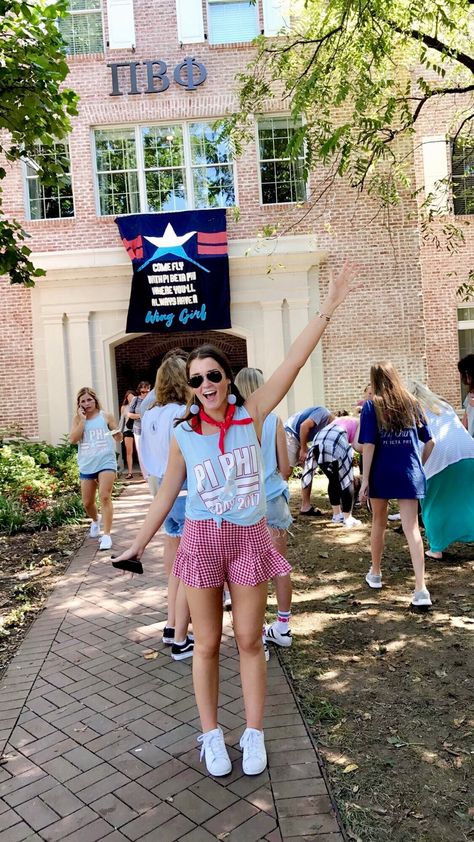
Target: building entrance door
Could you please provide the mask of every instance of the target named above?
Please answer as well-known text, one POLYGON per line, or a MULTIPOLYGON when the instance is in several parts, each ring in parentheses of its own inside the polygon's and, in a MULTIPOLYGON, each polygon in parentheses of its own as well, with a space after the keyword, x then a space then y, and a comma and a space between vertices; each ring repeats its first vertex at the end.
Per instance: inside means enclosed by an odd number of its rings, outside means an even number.
POLYGON ((153 387, 155 381, 156 373, 165 354, 174 348, 180 348, 189 352, 199 345, 211 343, 226 354, 230 361, 234 374, 247 365, 247 348, 245 339, 221 331, 210 331, 197 334, 189 333, 174 333, 169 336, 158 334, 148 334, 125 340, 115 347, 116 378, 119 403, 121 402, 127 389, 135 390, 138 383, 143 380, 148 380, 153 387))

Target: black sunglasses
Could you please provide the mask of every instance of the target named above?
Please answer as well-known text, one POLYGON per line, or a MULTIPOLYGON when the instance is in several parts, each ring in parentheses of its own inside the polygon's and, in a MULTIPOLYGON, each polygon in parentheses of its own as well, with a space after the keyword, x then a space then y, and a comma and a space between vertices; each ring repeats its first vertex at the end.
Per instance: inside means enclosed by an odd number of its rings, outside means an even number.
POLYGON ((223 377, 223 373, 219 370, 210 370, 204 375, 194 375, 188 379, 188 384, 191 388, 195 389, 199 388, 202 384, 205 378, 212 383, 218 383, 222 381, 223 377))

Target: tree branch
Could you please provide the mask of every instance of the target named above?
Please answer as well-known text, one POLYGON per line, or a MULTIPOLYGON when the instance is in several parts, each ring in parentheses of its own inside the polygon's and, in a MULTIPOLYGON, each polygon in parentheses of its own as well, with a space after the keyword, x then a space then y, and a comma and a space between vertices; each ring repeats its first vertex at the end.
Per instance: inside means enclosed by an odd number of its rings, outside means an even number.
MULTIPOLYGON (((435 37, 414 29, 410 30, 406 30, 399 26, 393 21, 388 21, 389 25, 398 33, 424 43, 427 47, 447 56, 455 60, 474 73, 474 58, 462 52, 448 46, 439 39, 435 37)), ((474 0, 469 1, 474 4, 474 0)))

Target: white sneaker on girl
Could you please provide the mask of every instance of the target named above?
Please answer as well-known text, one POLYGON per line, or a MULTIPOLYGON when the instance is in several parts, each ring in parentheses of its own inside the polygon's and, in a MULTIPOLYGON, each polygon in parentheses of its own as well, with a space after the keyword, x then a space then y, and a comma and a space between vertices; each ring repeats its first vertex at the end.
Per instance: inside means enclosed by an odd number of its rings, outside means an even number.
POLYGON ((257 775, 262 773, 265 769, 267 765, 267 756, 264 741, 264 732, 251 728, 246 728, 240 740, 240 746, 243 751, 242 767, 245 775, 257 775))
POLYGON ((208 773, 216 777, 228 775, 232 769, 232 765, 226 747, 222 730, 219 727, 203 734, 197 738, 201 746, 200 760, 205 759, 206 766, 208 773))

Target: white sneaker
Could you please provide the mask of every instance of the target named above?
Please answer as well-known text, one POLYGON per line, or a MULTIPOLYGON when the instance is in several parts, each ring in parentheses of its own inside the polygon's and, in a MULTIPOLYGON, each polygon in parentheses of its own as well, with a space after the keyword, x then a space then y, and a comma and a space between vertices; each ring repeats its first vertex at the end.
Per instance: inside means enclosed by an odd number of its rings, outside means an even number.
POLYGON ((197 738, 201 746, 200 760, 205 759, 206 766, 208 773, 216 777, 228 775, 232 770, 232 765, 226 747, 222 730, 219 727, 203 734, 197 738))
POLYGON ((100 534, 101 528, 101 519, 100 515, 99 515, 96 521, 92 521, 91 523, 90 530, 89 534, 91 538, 98 538, 100 534))
POLYGON ((411 604, 415 607, 431 607, 432 604, 429 591, 425 588, 418 591, 414 591, 412 597, 411 604))
POLYGON ((99 551, 110 550, 112 547, 112 540, 110 535, 104 535, 102 537, 99 546, 99 551))
POLYGON ((369 587, 373 589, 382 589, 382 578, 381 574, 374 574, 371 567, 366 575, 365 580, 369 587))
POLYGON ((337 524, 343 523, 344 519, 344 514, 343 516, 342 512, 338 514, 332 516, 332 522, 335 523, 339 523, 337 524))
POLYGON ((362 525, 362 522, 351 515, 349 517, 344 520, 344 527, 349 529, 358 527, 362 525))
POLYGON ((251 728, 246 728, 240 740, 240 746, 243 751, 242 767, 244 774, 251 775, 257 775, 263 772, 267 765, 267 756, 264 741, 264 732, 251 728))
POLYGON ((283 633, 278 630, 276 622, 274 623, 265 625, 265 633, 264 637, 265 641, 274 643, 283 647, 290 647, 292 644, 292 634, 289 628, 287 632, 283 633))

